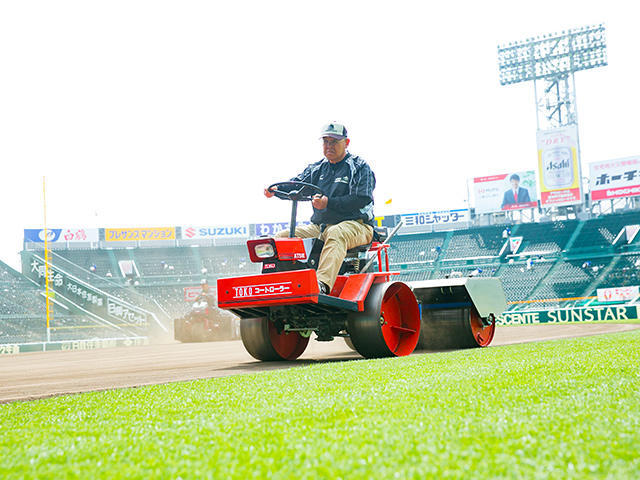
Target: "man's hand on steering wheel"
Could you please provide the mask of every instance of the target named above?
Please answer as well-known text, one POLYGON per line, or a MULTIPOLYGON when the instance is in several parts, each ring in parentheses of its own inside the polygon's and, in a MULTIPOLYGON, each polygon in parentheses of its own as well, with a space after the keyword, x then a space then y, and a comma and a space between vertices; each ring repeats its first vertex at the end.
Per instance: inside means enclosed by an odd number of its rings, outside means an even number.
POLYGON ((327 208, 328 202, 328 197, 325 195, 315 194, 312 200, 312 205, 315 209, 320 210, 327 208))
POLYGON ((274 196, 284 200, 303 201, 311 201, 320 205, 324 202, 326 209, 326 204, 328 200, 325 195, 323 190, 313 184, 297 181, 287 181, 273 184, 264 190, 265 197, 270 198, 274 196))

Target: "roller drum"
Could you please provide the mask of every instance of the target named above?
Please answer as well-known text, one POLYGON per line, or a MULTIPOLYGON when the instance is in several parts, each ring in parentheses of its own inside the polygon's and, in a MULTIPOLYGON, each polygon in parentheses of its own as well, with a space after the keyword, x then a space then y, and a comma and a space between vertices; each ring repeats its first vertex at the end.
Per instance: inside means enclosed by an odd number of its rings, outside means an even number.
POLYGON ((491 344, 495 331, 495 320, 483 321, 474 307, 453 309, 433 309, 423 308, 422 313, 420 337, 417 348, 424 350, 441 350, 483 347, 491 344))

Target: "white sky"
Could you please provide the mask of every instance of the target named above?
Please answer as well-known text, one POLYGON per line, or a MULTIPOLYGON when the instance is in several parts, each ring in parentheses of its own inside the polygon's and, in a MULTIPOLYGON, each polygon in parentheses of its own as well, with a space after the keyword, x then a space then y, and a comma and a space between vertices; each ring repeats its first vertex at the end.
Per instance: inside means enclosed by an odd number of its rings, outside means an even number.
POLYGON ((498 82, 496 44, 589 24, 606 23, 609 66, 576 74, 583 172, 592 161, 640 154, 637 116, 640 111, 638 13, 633 2, 540 1, 534 2, 286 1, 80 1, 2 1, 0 7, 0 162, 2 166, 0 259, 16 267, 24 229, 42 226, 42 175, 47 177, 48 221, 49 227, 84 227, 209 225, 288 220, 289 203, 261 197, 264 185, 291 177, 322 156, 318 133, 324 122, 338 120, 346 124, 352 138, 351 151, 367 159, 377 175, 377 214, 466 207, 466 178, 536 167, 534 88, 530 83, 501 87, 498 82), (392 206, 381 205, 391 196, 392 206))

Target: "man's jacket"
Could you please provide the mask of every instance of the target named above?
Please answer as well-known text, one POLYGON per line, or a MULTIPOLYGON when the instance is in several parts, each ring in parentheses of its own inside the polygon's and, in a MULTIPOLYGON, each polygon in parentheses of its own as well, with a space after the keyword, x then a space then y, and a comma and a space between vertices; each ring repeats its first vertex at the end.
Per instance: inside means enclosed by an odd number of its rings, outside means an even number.
POLYGON ((310 183, 317 186, 323 190, 328 198, 327 208, 320 210, 315 209, 310 222, 317 224, 336 224, 346 220, 362 220, 373 226, 373 193, 376 183, 375 175, 366 162, 360 157, 347 153, 344 159, 334 165, 325 158, 308 166, 300 175, 296 176, 292 180, 310 183))

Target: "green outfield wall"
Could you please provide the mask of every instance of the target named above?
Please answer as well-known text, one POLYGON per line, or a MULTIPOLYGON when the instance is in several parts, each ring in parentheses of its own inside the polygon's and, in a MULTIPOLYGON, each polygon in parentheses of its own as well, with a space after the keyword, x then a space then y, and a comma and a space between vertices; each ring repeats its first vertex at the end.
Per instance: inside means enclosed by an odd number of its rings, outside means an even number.
POLYGON ((585 322, 614 321, 619 321, 634 320, 638 319, 638 307, 626 305, 610 305, 608 306, 601 306, 570 308, 561 308, 541 310, 534 310, 507 312, 501 315, 496 322, 500 325, 511 325, 534 324, 585 322))

